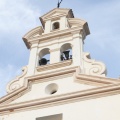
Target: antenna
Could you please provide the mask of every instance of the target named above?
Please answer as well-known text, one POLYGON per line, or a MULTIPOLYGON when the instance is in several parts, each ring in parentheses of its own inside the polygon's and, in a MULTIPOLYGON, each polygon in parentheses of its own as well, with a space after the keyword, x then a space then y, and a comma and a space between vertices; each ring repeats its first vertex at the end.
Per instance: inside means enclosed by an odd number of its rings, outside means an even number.
POLYGON ((61 3, 63 0, 61 0, 59 3, 59 0, 58 1, 57 8, 59 8, 61 3))

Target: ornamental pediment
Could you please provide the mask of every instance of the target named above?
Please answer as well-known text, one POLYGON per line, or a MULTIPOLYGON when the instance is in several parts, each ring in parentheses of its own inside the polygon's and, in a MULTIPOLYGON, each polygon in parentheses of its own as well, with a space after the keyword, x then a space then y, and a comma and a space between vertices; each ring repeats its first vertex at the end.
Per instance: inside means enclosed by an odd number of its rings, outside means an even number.
POLYGON ((53 17, 62 16, 68 16, 69 18, 73 18, 74 16, 71 9, 70 9, 56 8, 52 10, 46 14, 40 17, 43 21, 47 19, 49 19, 53 17))
POLYGON ((44 28, 45 24, 45 22, 48 20, 53 20, 60 19, 60 17, 66 16, 68 18, 74 18, 74 16, 72 10, 73 9, 66 9, 60 8, 56 8, 52 10, 46 14, 40 17, 41 22, 44 28))

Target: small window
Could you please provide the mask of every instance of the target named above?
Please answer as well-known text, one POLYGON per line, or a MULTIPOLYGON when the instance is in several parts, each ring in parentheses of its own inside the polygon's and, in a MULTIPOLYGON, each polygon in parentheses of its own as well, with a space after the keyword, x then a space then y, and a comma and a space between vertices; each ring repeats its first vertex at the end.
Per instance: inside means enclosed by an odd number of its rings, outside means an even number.
POLYGON ((58 29, 59 29, 60 25, 59 26, 59 22, 55 22, 53 25, 53 30, 58 29))
POLYGON ((50 95, 55 94, 58 90, 58 85, 56 83, 52 83, 50 84, 45 88, 45 92, 50 95))

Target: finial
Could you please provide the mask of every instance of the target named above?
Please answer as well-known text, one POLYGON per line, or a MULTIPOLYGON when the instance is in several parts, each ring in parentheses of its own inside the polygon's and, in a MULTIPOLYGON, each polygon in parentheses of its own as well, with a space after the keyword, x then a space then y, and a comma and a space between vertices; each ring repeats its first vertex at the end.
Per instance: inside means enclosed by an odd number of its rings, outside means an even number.
POLYGON ((59 2, 59 0, 58 1, 57 8, 59 8, 62 1, 62 0, 59 2))

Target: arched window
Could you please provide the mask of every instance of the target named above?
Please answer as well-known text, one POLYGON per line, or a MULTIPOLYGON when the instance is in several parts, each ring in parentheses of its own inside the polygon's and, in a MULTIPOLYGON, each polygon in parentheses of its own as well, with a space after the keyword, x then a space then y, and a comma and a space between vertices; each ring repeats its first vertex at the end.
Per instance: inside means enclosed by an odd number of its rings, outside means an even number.
POLYGON ((58 29, 59 29, 60 25, 59 26, 59 22, 55 22, 54 24, 53 22, 53 30, 58 29))
POLYGON ((40 65, 45 65, 50 63, 50 53, 48 48, 44 48, 46 49, 41 50, 39 56, 39 65, 42 66, 40 65))
POLYGON ((60 59, 61 57, 61 61, 72 59, 72 48, 70 43, 67 43, 63 45, 62 46, 60 50, 61 54, 60 59))

